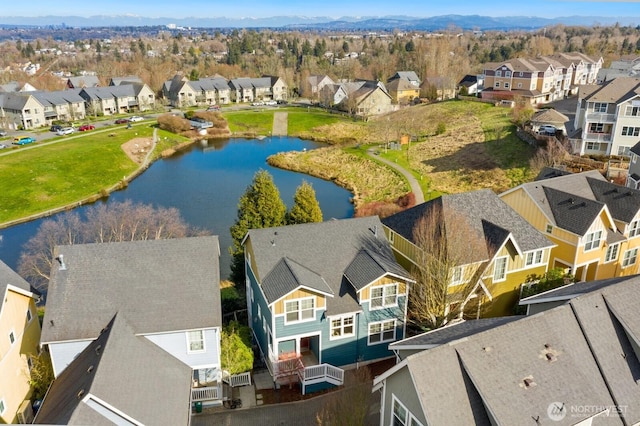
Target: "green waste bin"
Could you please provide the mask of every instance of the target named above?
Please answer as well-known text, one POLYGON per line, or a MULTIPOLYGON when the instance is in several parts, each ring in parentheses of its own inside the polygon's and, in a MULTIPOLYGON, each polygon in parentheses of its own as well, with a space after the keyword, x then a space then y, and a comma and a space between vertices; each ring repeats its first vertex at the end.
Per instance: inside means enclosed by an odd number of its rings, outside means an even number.
POLYGON ((200 401, 194 402, 195 408, 196 413, 201 413, 202 411, 202 402, 200 401))

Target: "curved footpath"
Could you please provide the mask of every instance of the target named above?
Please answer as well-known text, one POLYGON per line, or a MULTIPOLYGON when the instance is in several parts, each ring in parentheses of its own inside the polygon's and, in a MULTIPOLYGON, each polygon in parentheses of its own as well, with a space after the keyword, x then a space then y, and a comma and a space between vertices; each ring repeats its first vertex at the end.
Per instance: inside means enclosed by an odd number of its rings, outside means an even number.
POLYGON ((374 154, 374 149, 372 148, 367 150, 367 154, 371 157, 382 162, 400 172, 408 181, 410 185, 411 190, 415 196, 415 203, 416 205, 424 203, 425 201, 424 195, 417 179, 407 170, 396 163, 383 158, 379 156, 374 154))

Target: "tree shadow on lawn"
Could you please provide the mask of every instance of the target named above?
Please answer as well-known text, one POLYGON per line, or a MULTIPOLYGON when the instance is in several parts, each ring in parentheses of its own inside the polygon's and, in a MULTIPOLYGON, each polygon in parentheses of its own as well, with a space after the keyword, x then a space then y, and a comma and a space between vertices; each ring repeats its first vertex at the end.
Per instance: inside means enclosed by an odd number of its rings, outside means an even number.
MULTIPOLYGON (((498 168, 499 164, 487 153, 486 143, 477 142, 459 147, 451 147, 450 152, 422 160, 421 163, 428 168, 434 173, 456 171, 462 169, 484 171, 488 171, 498 168)), ((429 147, 426 146, 421 149, 423 157, 429 157, 429 147)), ((437 155, 437 151, 442 151, 441 147, 431 146, 432 155, 437 155)))

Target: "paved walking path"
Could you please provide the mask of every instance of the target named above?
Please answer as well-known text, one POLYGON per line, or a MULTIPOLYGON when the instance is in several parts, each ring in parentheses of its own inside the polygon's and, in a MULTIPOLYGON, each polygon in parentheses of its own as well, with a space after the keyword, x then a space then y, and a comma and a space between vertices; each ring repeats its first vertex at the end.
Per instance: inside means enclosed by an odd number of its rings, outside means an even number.
POLYGON ((272 134, 274 136, 287 136, 288 132, 288 112, 275 112, 274 115, 272 134))
POLYGON ((369 156, 378 160, 399 171, 408 181, 410 185, 411 190, 415 196, 415 201, 416 205, 420 204, 425 202, 425 198, 419 183, 417 179, 407 170, 396 163, 383 158, 378 155, 374 155, 374 149, 369 149, 367 152, 369 156))

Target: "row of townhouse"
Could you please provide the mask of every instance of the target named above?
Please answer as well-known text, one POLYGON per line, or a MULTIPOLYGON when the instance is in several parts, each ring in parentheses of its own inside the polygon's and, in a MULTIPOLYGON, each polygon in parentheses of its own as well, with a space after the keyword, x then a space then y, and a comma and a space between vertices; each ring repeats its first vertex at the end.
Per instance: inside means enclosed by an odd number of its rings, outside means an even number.
POLYGON ((506 100, 512 100, 518 97, 526 100, 532 104, 546 103, 563 98, 571 94, 575 94, 578 86, 596 83, 598 71, 602 68, 603 61, 601 57, 595 60, 581 53, 573 52, 533 58, 518 58, 507 61, 487 63, 483 65, 483 73, 478 79, 484 86, 481 95, 483 99, 506 100))
POLYGON ((32 129, 49 125, 54 121, 70 121, 83 120, 86 116, 101 115, 109 115, 149 110, 155 107, 156 99, 154 92, 144 83, 126 81, 121 84, 104 87, 89 87, 48 92, 39 91, 0 93, 0 126, 10 129, 32 129))
POLYGON ((218 76, 191 81, 182 75, 177 75, 165 82, 162 90, 163 96, 171 106, 178 107, 199 106, 216 104, 221 105, 232 103, 276 101, 288 99, 288 87, 281 77, 267 76, 256 78, 236 78, 227 81, 224 77, 218 76))

